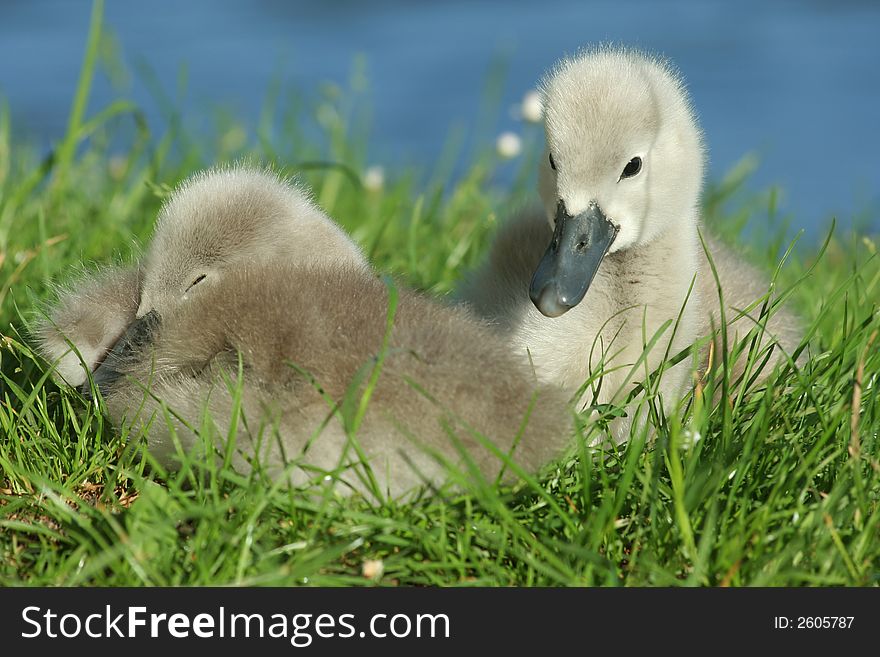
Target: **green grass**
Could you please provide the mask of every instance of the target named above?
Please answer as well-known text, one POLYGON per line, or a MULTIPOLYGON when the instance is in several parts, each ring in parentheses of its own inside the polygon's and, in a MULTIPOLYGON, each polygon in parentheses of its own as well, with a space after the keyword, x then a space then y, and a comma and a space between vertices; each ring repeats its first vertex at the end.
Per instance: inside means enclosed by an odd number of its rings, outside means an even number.
MULTIPOLYGON (((659 423, 650 446, 638 435, 620 452, 592 453, 581 439, 568 457, 513 490, 489 484, 400 503, 311 498, 219 465, 193 462, 169 473, 123 448, 138 437, 117 435, 97 408, 73 391, 56 387, 30 349, 22 326, 41 301, 52 297, 47 282, 65 279, 84 263, 134 257, 170 187, 198 168, 247 156, 303 175, 322 206, 357 238, 378 268, 401 274, 410 285, 443 294, 482 256, 499 220, 534 189, 523 182, 534 159, 524 155, 516 183, 506 190, 492 183, 502 164, 486 149, 475 154, 466 176, 450 183, 449 165, 458 155, 454 148, 434 169, 386 166, 389 183, 382 191, 367 191, 355 182, 367 163, 359 88, 327 91, 316 103, 287 105, 271 92, 260 124, 252 128, 219 116, 207 140, 188 133, 170 108, 170 131, 154 135, 137 109, 123 99, 87 118, 85 108, 100 39, 100 2, 66 138, 45 161, 15 139, 8 111, 0 117, 0 585, 373 584, 360 571, 365 560, 382 559, 384 585, 876 585, 880 582, 880 448, 878 266, 875 243, 866 237, 834 235, 825 249, 802 243, 777 274, 777 290, 791 289, 791 304, 807 319, 811 358, 797 371, 784 366, 762 386, 711 380, 674 415, 659 423), (134 137, 118 151, 120 129, 134 124, 134 137), (713 387, 722 389, 719 402, 711 404, 713 387)), ((712 187, 705 200, 708 223, 718 232, 735 238, 749 221, 776 215, 774 195, 745 195, 742 169, 712 187)), ((773 272, 785 235, 777 219, 765 233, 748 232, 747 254, 773 272)))

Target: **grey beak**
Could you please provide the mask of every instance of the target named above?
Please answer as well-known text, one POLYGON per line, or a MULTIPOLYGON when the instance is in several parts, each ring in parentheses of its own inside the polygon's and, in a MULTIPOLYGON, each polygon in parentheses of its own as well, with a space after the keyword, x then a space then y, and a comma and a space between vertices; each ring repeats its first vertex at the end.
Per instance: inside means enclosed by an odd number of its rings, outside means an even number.
MULTIPOLYGON (((131 323, 97 369, 93 372, 92 377, 95 387, 105 397, 109 389, 122 375, 126 364, 136 358, 155 339, 155 334, 161 323, 161 317, 157 311, 153 310, 131 323)), ((91 392, 90 381, 83 384, 81 391, 84 396, 91 398, 91 392)))
POLYGON ((558 317, 579 303, 585 295, 602 261, 617 235, 619 228, 608 219, 596 203, 591 204, 586 211, 576 216, 570 216, 561 200, 557 209, 555 228, 552 240, 533 276, 530 287, 530 298, 541 313, 549 317, 558 317))

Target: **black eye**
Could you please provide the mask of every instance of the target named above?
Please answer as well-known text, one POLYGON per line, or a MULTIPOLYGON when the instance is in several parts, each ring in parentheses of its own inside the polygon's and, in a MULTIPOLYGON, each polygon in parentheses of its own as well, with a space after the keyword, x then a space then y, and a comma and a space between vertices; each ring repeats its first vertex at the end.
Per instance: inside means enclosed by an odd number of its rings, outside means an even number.
POLYGON ((550 154, 549 155, 549 161, 551 168, 555 171, 557 168, 554 161, 552 153, 550 154))
POLYGON ((620 178, 628 178, 632 177, 636 175, 640 172, 642 165, 642 161, 640 157, 634 157, 628 162, 623 171, 620 178))
POLYGON ((201 274, 190 284, 186 291, 188 292, 191 289, 196 285, 206 278, 206 274, 201 274))

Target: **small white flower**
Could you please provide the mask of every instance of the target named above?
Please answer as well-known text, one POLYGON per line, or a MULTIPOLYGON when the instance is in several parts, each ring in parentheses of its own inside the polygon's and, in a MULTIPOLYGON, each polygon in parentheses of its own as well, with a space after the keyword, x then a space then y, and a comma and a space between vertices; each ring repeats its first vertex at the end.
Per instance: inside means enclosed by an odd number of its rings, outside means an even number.
POLYGON ((365 560, 362 564, 362 572, 363 576, 369 579, 376 580, 380 579, 384 572, 384 564, 382 560, 365 560))
POLYGON ((530 90, 524 95, 521 106, 521 115, 523 119, 529 122, 536 123, 541 121, 543 113, 543 106, 540 94, 535 90, 530 90))
POLYGON ((379 191, 384 187, 385 179, 385 175, 384 168, 378 165, 374 165, 367 168, 363 175, 362 183, 365 188, 370 191, 379 191))
POLYGON ((498 136, 496 144, 496 148, 499 155, 503 158, 508 159, 513 158, 520 154, 522 147, 522 143, 520 137, 514 133, 510 132, 505 132, 498 136))

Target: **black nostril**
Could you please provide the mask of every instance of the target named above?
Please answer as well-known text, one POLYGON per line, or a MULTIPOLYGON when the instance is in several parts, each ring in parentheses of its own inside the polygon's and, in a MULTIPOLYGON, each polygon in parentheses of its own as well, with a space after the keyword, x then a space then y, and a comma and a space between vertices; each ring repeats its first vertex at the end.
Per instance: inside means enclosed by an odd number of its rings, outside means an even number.
POLYGON ((581 252, 583 252, 588 246, 588 241, 586 237, 587 236, 582 236, 580 241, 577 243, 576 247, 576 251, 581 252))

